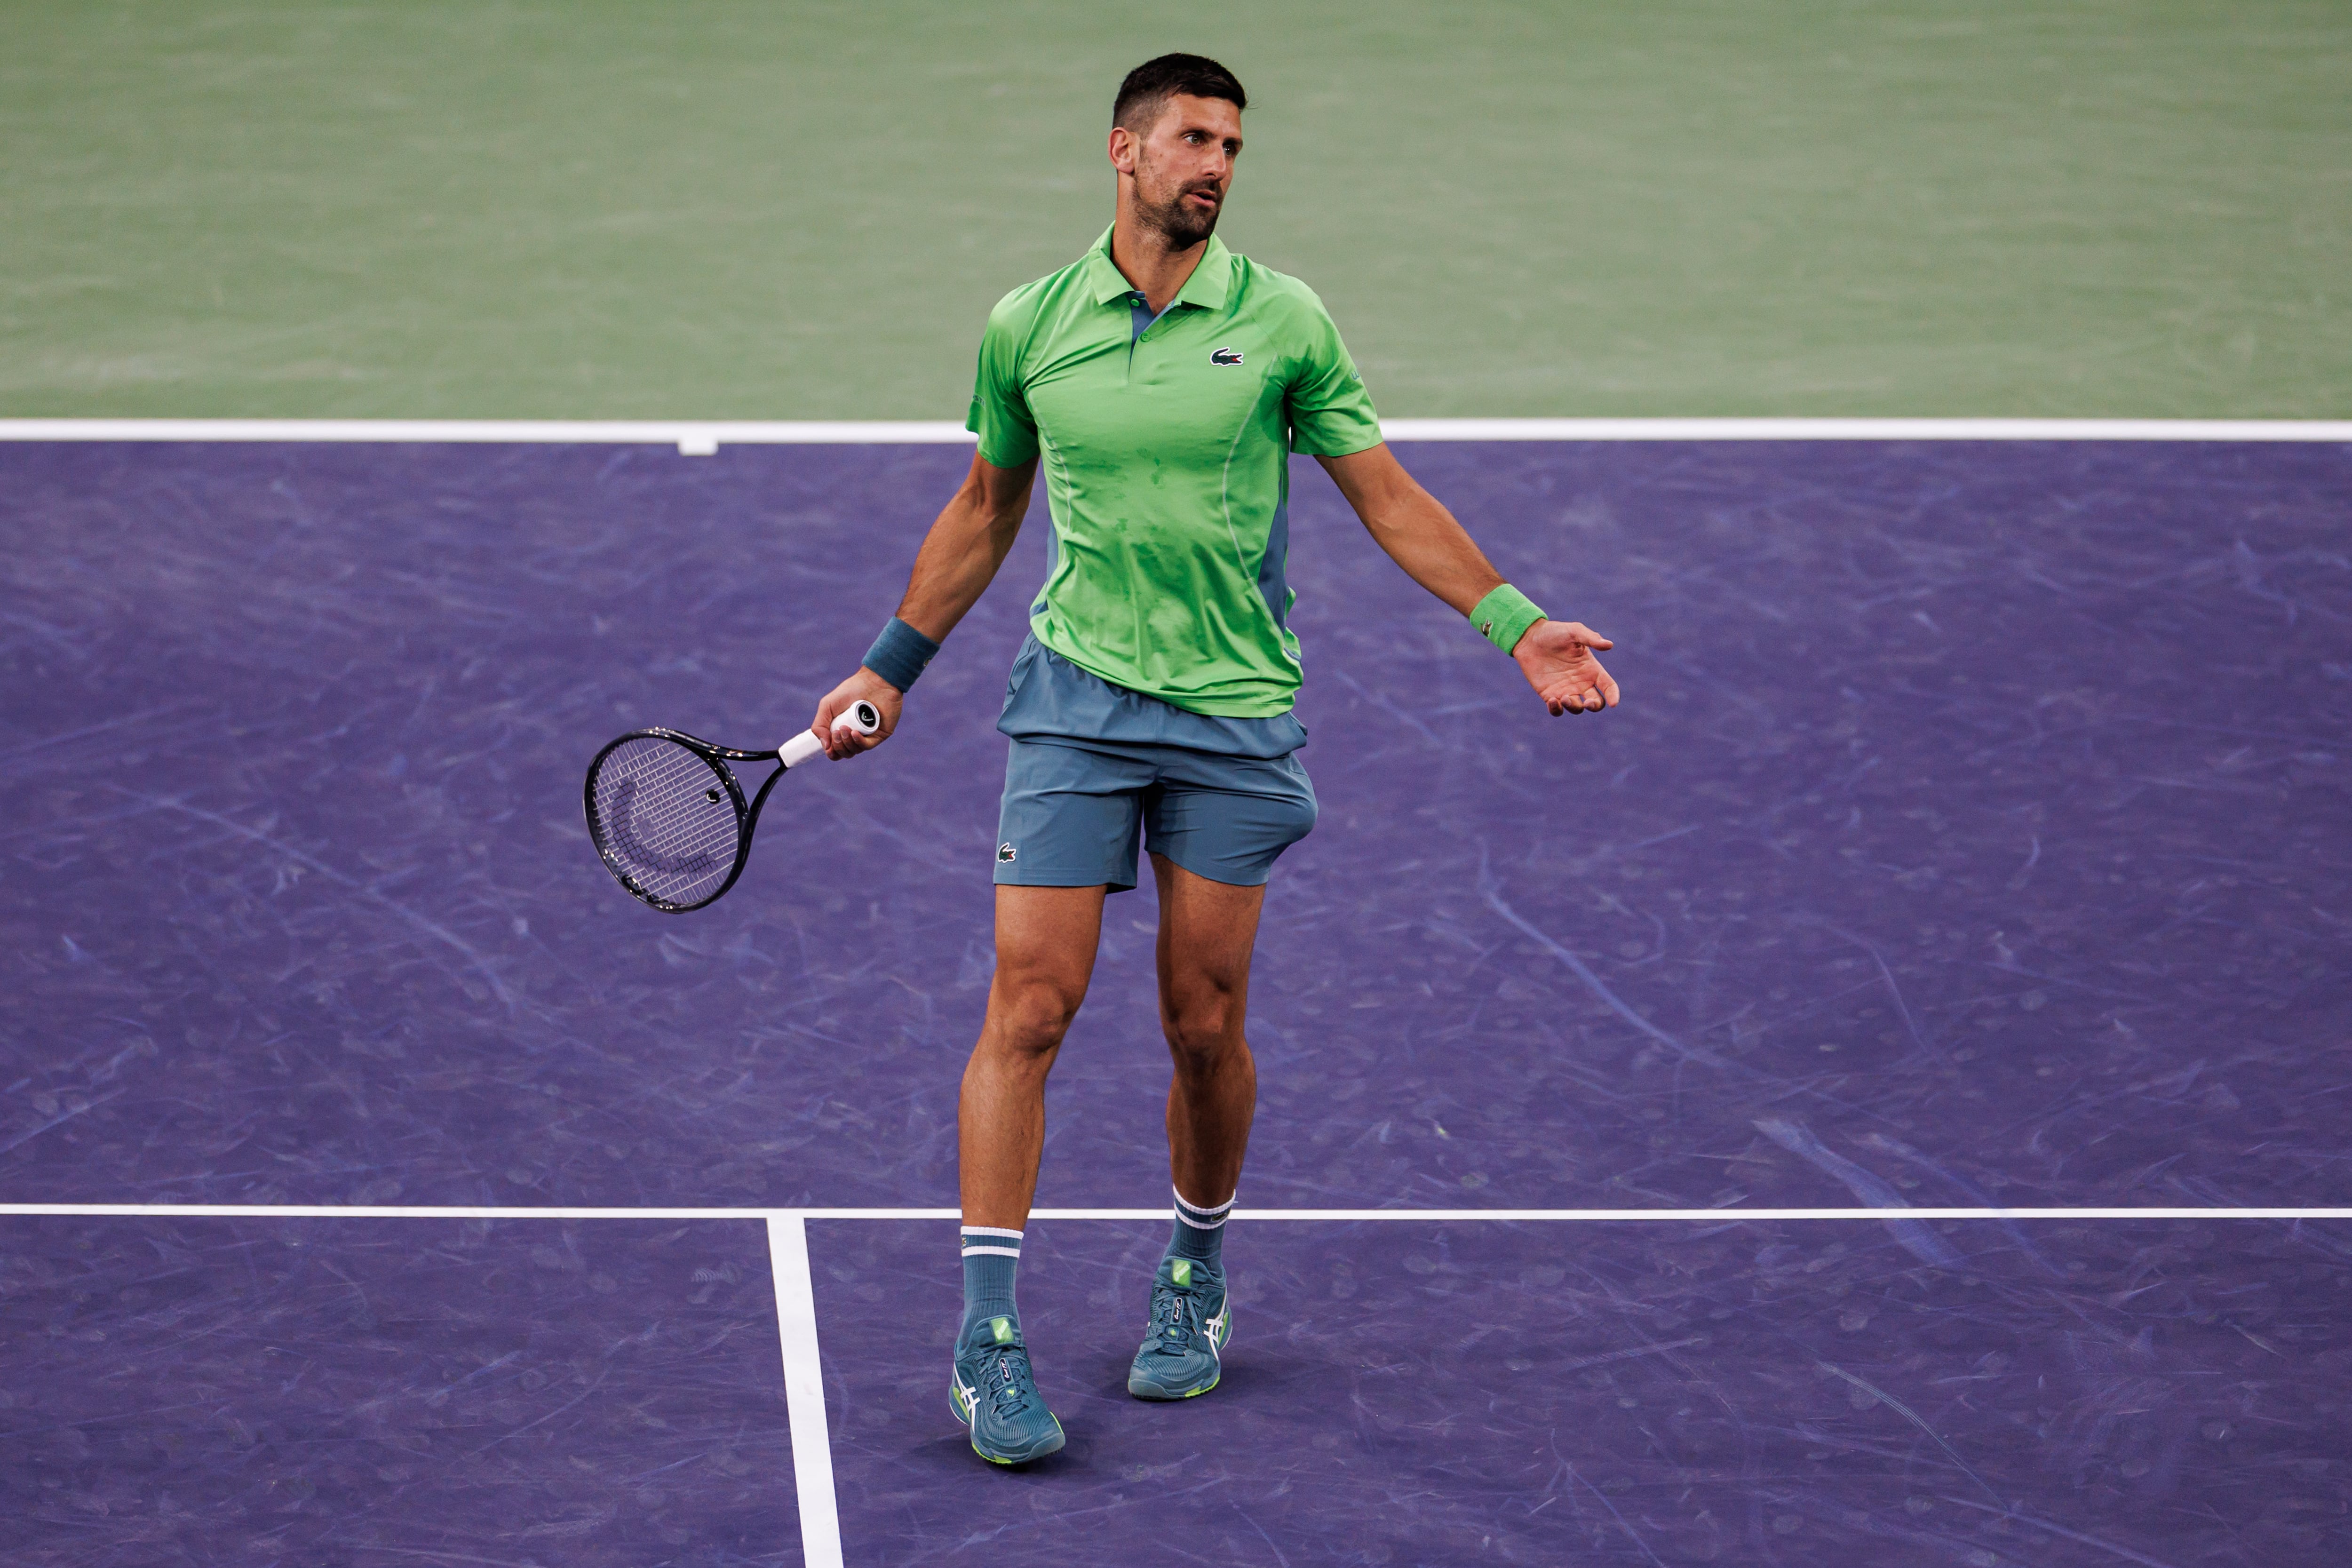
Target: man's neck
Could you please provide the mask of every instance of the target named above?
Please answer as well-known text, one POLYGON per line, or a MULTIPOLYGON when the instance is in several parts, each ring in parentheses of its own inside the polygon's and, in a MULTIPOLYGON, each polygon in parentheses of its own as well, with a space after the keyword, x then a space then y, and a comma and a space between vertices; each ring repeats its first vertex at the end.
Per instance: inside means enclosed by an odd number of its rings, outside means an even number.
POLYGON ((1122 209, 1115 217, 1110 249, 1111 260, 1130 285, 1143 293, 1147 307, 1155 315, 1164 310, 1188 280, 1201 260, 1210 241, 1206 238, 1182 250, 1171 249, 1166 236, 1154 226, 1142 222, 1130 211, 1122 209))

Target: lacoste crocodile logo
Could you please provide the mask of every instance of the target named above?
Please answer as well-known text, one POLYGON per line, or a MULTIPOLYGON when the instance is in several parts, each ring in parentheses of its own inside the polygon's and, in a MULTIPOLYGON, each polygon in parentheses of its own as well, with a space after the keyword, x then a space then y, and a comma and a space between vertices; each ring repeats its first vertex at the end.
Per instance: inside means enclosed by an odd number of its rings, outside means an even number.
POLYGON ((1212 352, 1211 363, 1221 366, 1240 366, 1244 363, 1243 351, 1229 347, 1222 347, 1212 352))

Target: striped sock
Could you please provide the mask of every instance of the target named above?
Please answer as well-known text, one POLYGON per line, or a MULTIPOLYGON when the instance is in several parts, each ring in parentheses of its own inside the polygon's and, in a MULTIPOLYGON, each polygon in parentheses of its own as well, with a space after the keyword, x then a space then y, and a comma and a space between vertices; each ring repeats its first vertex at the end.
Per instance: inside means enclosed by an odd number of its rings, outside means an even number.
POLYGON ((1167 1257, 1194 1259, 1213 1268, 1220 1268, 1223 1228, 1235 1201, 1233 1197, 1215 1208, 1204 1208, 1192 1204, 1178 1191, 1175 1195, 1173 1225, 1167 1257))
POLYGON ((1015 1280, 1023 1234, 1021 1230, 967 1226, 961 1231, 965 1306, 959 1343, 976 1323, 983 1319, 1004 1317, 1018 1325, 1015 1280))

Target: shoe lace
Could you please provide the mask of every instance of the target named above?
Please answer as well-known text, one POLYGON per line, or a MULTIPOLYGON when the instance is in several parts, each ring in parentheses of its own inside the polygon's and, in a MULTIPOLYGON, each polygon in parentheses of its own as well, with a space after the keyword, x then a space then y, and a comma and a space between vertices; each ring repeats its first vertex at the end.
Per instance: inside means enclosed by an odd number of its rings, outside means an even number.
POLYGON ((1151 1301, 1151 1331, 1156 1342, 1152 1352, 1162 1354, 1182 1354, 1189 1351, 1191 1339, 1202 1327, 1202 1306, 1197 1291, 1163 1282, 1155 1285, 1151 1301))
POLYGON ((1015 1346, 991 1347, 983 1352, 979 1382, 996 1415, 1001 1419, 1015 1416, 1030 1404, 1033 1384, 1029 1360, 1024 1348, 1015 1346))

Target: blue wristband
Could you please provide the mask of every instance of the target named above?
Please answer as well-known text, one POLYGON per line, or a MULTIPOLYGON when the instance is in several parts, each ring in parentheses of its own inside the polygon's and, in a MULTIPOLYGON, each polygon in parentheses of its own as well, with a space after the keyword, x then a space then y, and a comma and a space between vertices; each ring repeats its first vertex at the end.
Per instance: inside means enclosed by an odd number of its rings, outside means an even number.
POLYGON ((911 688, 930 659, 940 651, 940 645, 894 615, 861 661, 864 667, 903 693, 911 688))

